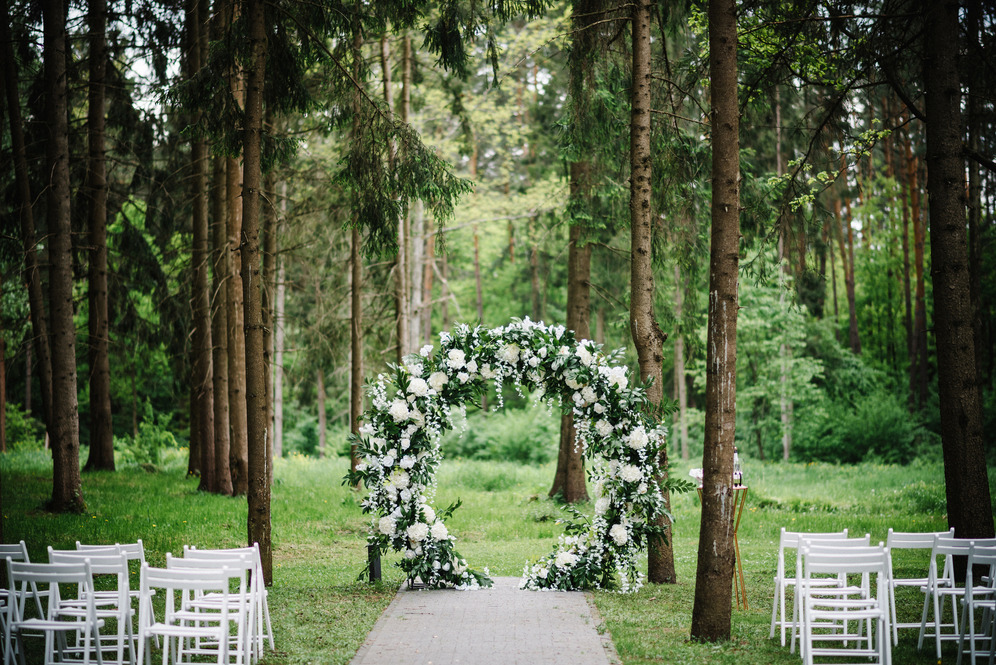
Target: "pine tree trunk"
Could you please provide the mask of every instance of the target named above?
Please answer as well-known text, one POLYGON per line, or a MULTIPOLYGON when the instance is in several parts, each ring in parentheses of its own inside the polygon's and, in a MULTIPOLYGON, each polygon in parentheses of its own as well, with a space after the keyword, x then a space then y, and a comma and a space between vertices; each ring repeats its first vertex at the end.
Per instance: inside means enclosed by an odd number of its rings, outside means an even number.
MULTIPOLYGON (((351 322, 350 385, 350 426, 352 434, 358 434, 360 428, 363 408, 362 396, 363 380, 362 323, 362 293, 363 279, 361 257, 361 236, 359 228, 354 225, 351 231, 351 253, 350 257, 351 275, 351 303, 350 314, 351 322)), ((355 80, 360 81, 360 62, 363 39, 359 26, 353 26, 353 75, 355 80)), ((355 90, 353 102, 353 135, 357 135, 360 130, 361 91, 355 90)), ((353 444, 350 451, 351 470, 355 470, 359 462, 357 447, 353 444)))
POLYGON ((65 6, 61 0, 45 0, 42 4, 44 24, 44 61, 47 109, 47 170, 50 179, 47 185, 47 207, 50 263, 49 292, 51 319, 52 404, 50 430, 53 461, 53 492, 48 508, 54 512, 82 512, 85 508, 82 492, 79 462, 79 420, 77 394, 76 349, 73 303, 72 250, 71 231, 67 75, 67 46, 65 6))
MULTIPOLYGON (((274 438, 273 381, 273 360, 275 348, 274 327, 274 302, 276 295, 276 287, 277 217, 275 204, 276 194, 275 174, 272 168, 264 177, 265 193, 262 205, 263 225, 263 281, 264 287, 262 295, 263 334, 266 399, 266 415, 267 433, 266 440, 267 454, 268 482, 272 487, 273 481, 274 438)), ((274 128, 273 115, 268 113, 267 127, 274 128)))
MULTIPOLYGON (((283 360, 285 340, 284 321, 284 315, 286 299, 286 274, 283 260, 279 258, 277 272, 276 295, 273 322, 274 322, 273 399, 273 456, 278 459, 282 457, 283 420, 283 360)), ((286 201, 286 184, 284 186, 284 201, 286 201)), ((282 202, 282 207, 286 204, 282 202)))
MULTIPOLYGON (((780 395, 780 415, 782 431, 783 460, 789 461, 792 443, 792 419, 793 403, 788 391, 788 379, 790 350, 784 342, 779 345, 780 375, 779 379, 780 395)), ((786 295, 787 285, 784 278, 790 274, 791 268, 786 253, 788 242, 788 220, 784 214, 780 214, 778 253, 780 283, 779 304, 783 310, 786 306, 786 295)), ((781 127, 781 109, 780 88, 775 86, 776 173, 780 178, 784 173, 782 154, 781 127)), ((798 278, 802 277, 805 271, 805 233, 801 230, 797 231, 800 241, 798 278)), ((759 439, 759 457, 764 460, 764 451, 759 439)))
POLYGON ((423 219, 423 227, 425 231, 425 263, 422 275, 422 297, 423 301, 422 338, 427 344, 432 342, 432 326, 433 290, 434 274, 436 269, 435 252, 435 236, 428 231, 432 227, 423 219))
MULTIPOLYGON (((631 294, 630 329, 637 353, 641 380, 647 385, 647 396, 655 409, 654 418, 661 417, 657 406, 664 400, 662 371, 664 334, 656 321, 653 302, 655 290, 652 262, 652 214, 651 203, 652 159, 650 151, 651 111, 651 43, 650 28, 653 6, 651 0, 637 0, 632 13, 632 43, 633 47, 630 137, 630 156, 631 294)), ((665 537, 650 538, 648 550, 648 580, 654 583, 677 583, 668 519, 662 515, 652 523, 669 529, 665 537)), ((666 507, 670 508, 669 494, 662 482, 666 479, 667 451, 664 446, 659 461, 663 476, 658 479, 666 507)))
POLYGON ((927 390, 927 346, 925 288, 925 238, 926 230, 923 218, 918 180, 918 159, 914 158, 910 163, 909 170, 910 176, 912 219, 914 242, 914 266, 916 277, 914 320, 913 351, 910 388, 911 394, 915 395, 918 406, 922 408, 926 402, 927 390))
POLYGON ((674 313, 679 326, 675 334, 674 353, 674 372, 675 396, 678 402, 678 433, 680 453, 682 460, 689 460, 687 413, 687 387, 686 383, 684 335, 681 326, 683 311, 684 292, 686 287, 686 280, 682 278, 680 264, 676 261, 674 267, 675 286, 674 313))
MULTIPOLYGON (((7 350, 3 311, 0 311, 0 452, 7 452, 6 437, 6 405, 7 401, 6 390, 6 354, 7 350)), ((2 274, 0 274, 0 299, 3 294, 2 274)))
POLYGON ((850 198, 845 197, 844 204, 846 219, 847 261, 846 266, 845 285, 847 292, 849 311, 849 340, 851 351, 856 355, 861 355, 861 345, 856 312, 855 273, 854 256, 854 245, 851 203, 850 198))
POLYGON ((211 197, 212 205, 212 240, 211 255, 213 270, 211 309, 212 347, 212 372, 215 469, 216 493, 229 497, 233 491, 229 458, 230 448, 230 430, 228 335, 228 302, 227 291, 230 280, 230 256, 227 239, 227 180, 226 157, 213 157, 213 167, 211 197))
POLYGON ((316 372, 317 376, 317 384, 316 389, 317 393, 318 437, 318 457, 323 459, 326 455, 327 433, 326 394, 323 370, 320 369, 316 372))
POLYGON ((105 87, 107 52, 106 43, 106 0, 93 0, 88 4, 89 42, 90 46, 89 61, 88 116, 87 121, 88 155, 85 191, 88 205, 88 233, 89 255, 88 282, 88 343, 90 403, 90 445, 85 470, 115 470, 112 420, 111 419, 107 266, 107 191, 105 149, 105 87))
POLYGON ((737 88, 737 26, 734 0, 710 0, 709 9, 712 151, 712 178, 713 186, 706 372, 706 409, 701 520, 691 632, 692 639, 712 642, 729 639, 731 624, 732 583, 734 569, 732 476, 736 406, 736 332, 738 308, 739 220, 739 114, 737 88))
MULTIPOLYGON (((11 147, 17 191, 17 200, 23 256, 23 281, 27 285, 33 347, 37 360, 42 406, 41 417, 48 430, 51 426, 52 374, 48 318, 42 281, 36 250, 37 241, 33 212, 33 200, 29 176, 19 96, 17 63, 14 56, 7 3, 1 3, 0 8, 0 40, 3 50, 0 60, 4 63, 1 72, 7 102, 7 114, 10 124, 11 147)), ((31 381, 27 378, 25 406, 26 412, 31 413, 31 381)), ((28 368, 32 367, 28 356, 28 368)))
POLYGON ((937 343, 939 392, 948 522, 958 538, 985 538, 994 536, 994 522, 983 442, 983 422, 979 387, 976 381, 974 338, 972 324, 967 250, 965 185, 961 135, 961 99, 957 61, 958 51, 951 46, 959 42, 959 2, 924 0, 922 5, 925 16, 925 43, 923 64, 925 91, 927 166, 930 176, 927 182, 930 218, 931 259, 934 300, 934 327, 937 343))
MULTIPOLYGON (((196 413, 197 437, 200 448, 200 473, 199 490, 215 493, 218 485, 215 466, 214 415, 210 288, 209 283, 210 244, 209 203, 207 196, 207 178, 208 154, 206 141, 202 138, 194 139, 191 149, 192 254, 191 259, 193 275, 192 284, 193 291, 192 382, 190 389, 193 397, 193 409, 196 413)), ((201 2, 190 0, 187 6, 189 69, 188 76, 193 76, 202 66, 203 59, 201 32, 205 27, 205 20, 200 14, 201 2)))
POLYGON ((906 137, 904 159, 906 168, 899 169, 902 185, 902 242, 903 262, 904 314, 904 323, 907 341, 907 357, 909 364, 909 381, 908 406, 912 410, 915 403, 913 387, 915 374, 915 348, 913 320, 913 306, 910 273, 909 229, 910 217, 910 184, 911 180, 908 166, 912 160, 912 151, 908 131, 906 137))
POLYGON ((530 245, 530 272, 531 294, 531 307, 532 319, 535 321, 542 321, 540 279, 540 266, 538 241, 535 228, 536 219, 535 216, 530 219, 529 227, 530 245))
POLYGON ((244 130, 244 183, 242 191, 243 220, 241 265, 245 314, 245 364, 247 431, 247 520, 248 544, 258 543, 262 564, 265 585, 272 585, 272 559, 269 461, 267 446, 268 418, 265 357, 266 353, 263 334, 262 292, 263 288, 261 238, 263 99, 267 45, 265 14, 265 0, 245 0, 250 54, 245 103, 244 130))
MULTIPOLYGON (((982 386, 982 369, 987 365, 986 352, 987 346, 984 342, 981 287, 983 283, 983 243, 981 235, 982 223, 982 187, 978 164, 972 159, 967 161, 968 173, 968 209, 969 277, 973 333, 975 340, 975 366, 978 374, 977 381, 982 386)), ((967 68, 969 89, 967 104, 968 148, 977 154, 980 150, 980 135, 982 131, 982 99, 985 94, 982 77, 983 67, 967 68)), ((981 2, 976 0, 967 3, 968 10, 967 21, 968 56, 970 62, 984 62, 984 56, 979 41, 981 2)))

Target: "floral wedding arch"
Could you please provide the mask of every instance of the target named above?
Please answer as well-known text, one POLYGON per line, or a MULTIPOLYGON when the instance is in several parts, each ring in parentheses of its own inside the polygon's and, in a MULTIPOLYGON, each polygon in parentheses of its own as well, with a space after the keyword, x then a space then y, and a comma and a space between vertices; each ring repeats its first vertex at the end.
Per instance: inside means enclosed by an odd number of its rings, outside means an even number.
POLYGON ((458 421, 465 404, 477 401, 491 379, 499 385, 510 382, 552 404, 558 402, 573 411, 578 444, 586 458, 595 501, 593 518, 572 509, 556 549, 524 569, 521 588, 571 590, 613 587, 628 593, 641 587, 644 575, 637 569, 637 557, 652 535, 663 530, 653 524, 661 515, 671 519, 658 486, 660 454, 667 430, 644 414, 649 404, 644 388, 631 386, 619 351, 605 356, 595 342, 575 339, 574 333, 561 326, 550 327, 527 319, 494 329, 461 325, 442 335, 438 352, 430 344, 408 357, 388 375, 380 375, 371 389, 372 407, 364 415, 365 424, 352 440, 362 460, 347 477, 347 483, 363 482, 370 492, 361 505, 364 512, 373 515, 368 543, 383 554, 392 548, 403 554, 399 564, 411 582, 418 579, 427 586, 469 588, 492 585, 488 574, 472 570, 458 553, 444 521, 460 503, 438 512, 431 506, 436 486, 435 473, 441 459, 440 434, 458 421))

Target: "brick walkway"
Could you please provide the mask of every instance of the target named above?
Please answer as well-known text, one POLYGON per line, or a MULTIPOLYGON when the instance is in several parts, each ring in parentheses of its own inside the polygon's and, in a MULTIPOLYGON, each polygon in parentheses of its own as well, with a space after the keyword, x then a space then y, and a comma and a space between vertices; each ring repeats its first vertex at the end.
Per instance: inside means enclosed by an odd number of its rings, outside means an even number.
POLYGON ((597 614, 584 593, 523 591, 518 589, 519 578, 498 577, 493 588, 468 591, 402 589, 379 619, 350 665, 611 665, 619 662, 608 636, 599 634, 597 614))

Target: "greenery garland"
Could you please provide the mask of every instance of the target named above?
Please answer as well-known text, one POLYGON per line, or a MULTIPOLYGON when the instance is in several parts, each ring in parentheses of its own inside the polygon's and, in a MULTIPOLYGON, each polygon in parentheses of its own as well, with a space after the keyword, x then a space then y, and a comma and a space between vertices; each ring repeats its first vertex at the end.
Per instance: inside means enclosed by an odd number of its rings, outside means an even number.
MULTIPOLYGON (((671 520, 656 479, 663 475, 659 464, 667 430, 647 416, 651 406, 642 387, 631 386, 621 350, 605 356, 599 344, 577 338, 562 326, 549 326, 526 319, 493 329, 462 325, 442 334, 438 352, 430 344, 408 357, 388 375, 380 375, 371 388, 372 406, 364 415, 365 426, 351 439, 363 461, 346 476, 346 483, 363 483, 370 492, 361 505, 364 512, 373 515, 368 543, 384 553, 392 548, 403 554, 399 564, 411 582, 417 579, 430 588, 491 586, 489 574, 469 569, 444 523, 459 503, 437 513, 431 504, 436 489, 435 472, 441 459, 440 434, 462 420, 465 404, 479 401, 489 379, 500 385, 509 381, 551 404, 555 402, 574 414, 578 443, 587 459, 589 480, 593 483, 594 517, 590 517, 569 506, 565 532, 554 551, 524 569, 521 588, 573 590, 614 587, 623 592, 637 591, 644 581, 636 560, 651 536, 664 533, 654 522, 662 515, 671 520)), ((680 491, 692 486, 682 479, 668 479, 668 488, 680 491)))

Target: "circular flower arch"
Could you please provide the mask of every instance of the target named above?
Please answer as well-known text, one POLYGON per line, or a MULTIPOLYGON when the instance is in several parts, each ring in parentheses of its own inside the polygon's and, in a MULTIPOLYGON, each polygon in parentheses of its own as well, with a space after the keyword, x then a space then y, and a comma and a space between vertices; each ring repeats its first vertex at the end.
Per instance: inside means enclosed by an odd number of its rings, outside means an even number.
MULTIPOLYGON (((670 517, 656 479, 662 476, 658 461, 665 443, 666 429, 645 415, 650 404, 642 387, 631 386, 621 350, 605 356, 597 343, 577 338, 562 326, 549 326, 526 319, 493 329, 463 325, 442 334, 438 352, 430 344, 408 357, 388 375, 381 374, 371 388, 372 408, 364 413, 365 424, 352 439, 362 460, 347 477, 347 483, 364 483, 370 492, 361 507, 372 516, 368 543, 383 553, 392 548, 403 554, 399 564, 411 582, 417 579, 430 588, 491 586, 487 573, 471 569, 455 549, 455 540, 444 523, 460 503, 438 512, 431 506, 436 487, 435 472, 441 459, 440 434, 461 419, 465 404, 478 401, 491 379, 500 386, 508 381, 574 414, 578 445, 583 450, 594 495, 594 515, 590 517, 570 507, 565 531, 554 550, 524 569, 521 588, 570 590, 613 587, 628 593, 641 587, 644 575, 637 569, 637 557, 653 534, 663 535, 663 528, 654 525, 660 516, 670 517)), ((671 480, 668 485, 676 489, 685 481, 671 480)))

